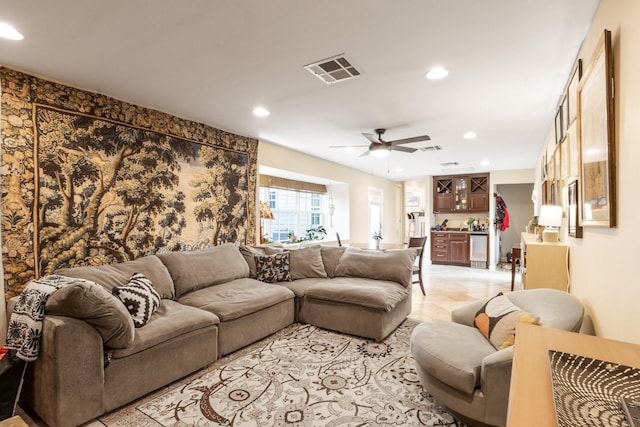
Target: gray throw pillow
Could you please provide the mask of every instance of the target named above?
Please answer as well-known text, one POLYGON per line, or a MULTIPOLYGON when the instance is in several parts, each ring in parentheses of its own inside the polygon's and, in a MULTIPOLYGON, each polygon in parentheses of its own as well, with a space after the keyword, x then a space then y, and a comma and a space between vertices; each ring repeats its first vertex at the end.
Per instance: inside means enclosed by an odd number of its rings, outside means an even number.
POLYGON ((249 267, 237 247, 230 242, 207 249, 194 251, 173 252, 163 253, 157 255, 166 266, 174 282, 176 298, 178 298, 186 293, 214 285, 229 282, 236 279, 249 277, 250 272, 249 267))
POLYGON ((382 280, 393 281, 408 287, 412 282, 412 268, 416 255, 416 251, 412 249, 388 251, 366 250, 348 247, 345 251, 340 260, 335 272, 335 277, 358 277, 382 280))
POLYGON ((323 262, 320 245, 313 245, 289 251, 290 257, 291 279, 295 280, 307 278, 326 278, 327 276, 323 262))
POLYGON ((50 314, 70 317, 80 319, 85 321, 95 328, 102 338, 105 346, 111 348, 127 348, 134 342, 135 332, 133 321, 126 308, 118 298, 113 295, 100 285, 91 281, 77 278, 69 278, 69 284, 55 291, 47 300, 45 307, 46 312, 50 314))

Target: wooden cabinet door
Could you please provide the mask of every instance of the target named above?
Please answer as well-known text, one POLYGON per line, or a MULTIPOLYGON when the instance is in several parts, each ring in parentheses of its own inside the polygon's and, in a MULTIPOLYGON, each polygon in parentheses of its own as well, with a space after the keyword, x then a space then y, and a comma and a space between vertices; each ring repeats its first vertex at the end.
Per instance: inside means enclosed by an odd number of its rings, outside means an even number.
POLYGON ((468 178, 463 176, 459 176, 454 179, 454 211, 459 212, 467 212, 469 209, 469 184, 468 178))
POLYGON ((453 179, 450 177, 436 177, 434 180, 434 189, 433 193, 434 197, 433 204, 433 208, 435 212, 452 212, 454 209, 454 200, 453 179))
POLYGON ((470 212, 489 212, 489 174, 482 174, 480 175, 473 175, 469 176, 469 194, 470 198, 469 209, 470 212))
POLYGON ((450 235, 449 244, 449 261, 451 264, 466 265, 466 266, 470 265, 469 246, 469 233, 456 233, 450 235))

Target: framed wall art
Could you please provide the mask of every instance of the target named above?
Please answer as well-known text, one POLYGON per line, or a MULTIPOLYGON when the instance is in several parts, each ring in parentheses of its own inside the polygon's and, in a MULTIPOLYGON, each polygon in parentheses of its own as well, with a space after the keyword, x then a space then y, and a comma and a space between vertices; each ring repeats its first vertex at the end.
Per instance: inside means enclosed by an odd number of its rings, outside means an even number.
POLYGON ((568 235, 572 237, 582 238, 582 228, 579 224, 579 210, 578 197, 579 193, 578 182, 577 180, 573 180, 568 186, 567 214, 568 218, 568 235))
POLYGON ((612 227, 616 225, 615 148, 613 86, 613 63, 610 31, 606 29, 578 87, 578 120, 577 125, 580 159, 580 200, 582 204, 580 211, 580 226, 591 226, 612 227))
POLYGON ((569 151, 570 139, 570 135, 571 134, 567 133, 564 139, 561 143, 560 148, 560 179, 566 179, 570 174, 569 151))
POLYGON ((564 130, 562 118, 562 105, 560 105, 557 111, 555 118, 555 128, 556 144, 560 143, 562 140, 564 136, 564 130))
POLYGON ((567 128, 576 120, 577 116, 577 101, 578 85, 582 75, 582 60, 578 59, 577 61, 567 88, 568 115, 567 118, 567 128))

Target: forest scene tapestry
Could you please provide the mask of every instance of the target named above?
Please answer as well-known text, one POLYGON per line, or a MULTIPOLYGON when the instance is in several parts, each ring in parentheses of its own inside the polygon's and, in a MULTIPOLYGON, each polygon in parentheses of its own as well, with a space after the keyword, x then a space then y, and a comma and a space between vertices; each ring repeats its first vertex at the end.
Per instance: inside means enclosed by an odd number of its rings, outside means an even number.
POLYGON ((64 267, 107 264, 131 260, 158 252, 195 250, 228 242, 255 243, 255 209, 257 166, 257 140, 230 133, 205 125, 80 89, 48 81, 0 66, 2 143, 1 149, 2 247, 5 300, 19 294, 29 281, 64 267))
POLYGON ((247 154, 203 145, 182 139, 78 114, 36 106, 36 142, 38 181, 37 251, 41 275, 52 274, 57 268, 84 265, 98 265, 126 261, 158 252, 201 249, 226 242, 247 241, 245 218, 247 214, 247 154))

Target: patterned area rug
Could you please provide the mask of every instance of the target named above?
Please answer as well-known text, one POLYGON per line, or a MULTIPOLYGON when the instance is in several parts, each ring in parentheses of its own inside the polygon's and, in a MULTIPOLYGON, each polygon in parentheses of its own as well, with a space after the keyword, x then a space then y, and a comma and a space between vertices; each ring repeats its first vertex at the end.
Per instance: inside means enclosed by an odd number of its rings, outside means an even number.
POLYGON ((371 426, 388 425, 411 426, 464 426, 422 389, 417 377, 409 347, 409 340, 412 329, 418 322, 408 319, 382 343, 324 330, 310 325, 295 324, 262 341, 223 359, 183 380, 99 419, 105 426, 297 426, 371 426))

